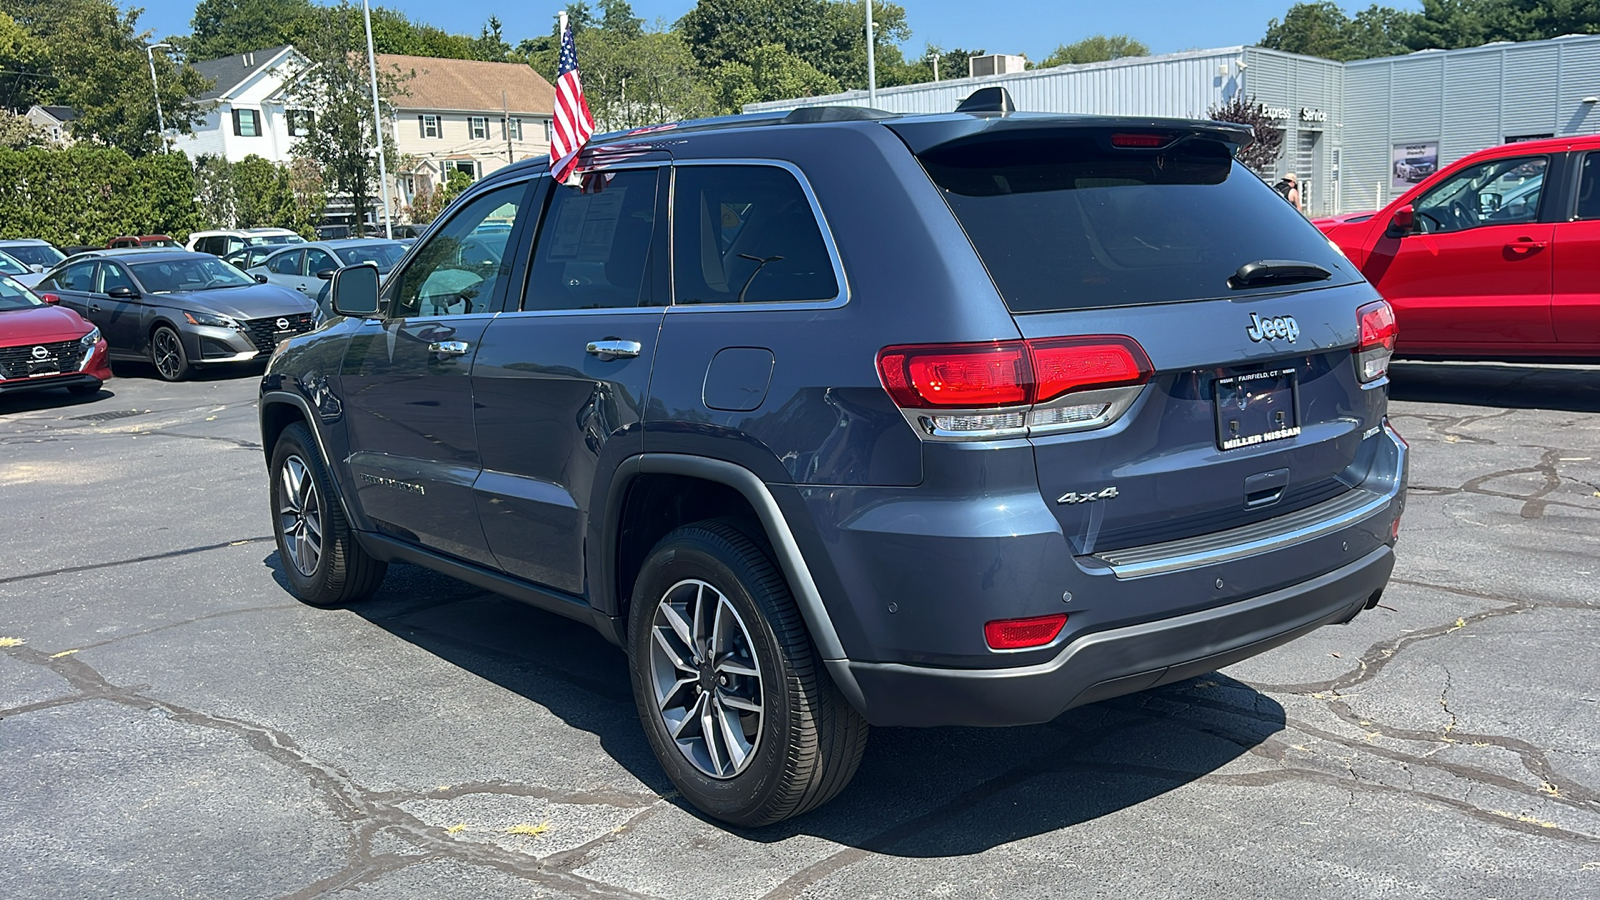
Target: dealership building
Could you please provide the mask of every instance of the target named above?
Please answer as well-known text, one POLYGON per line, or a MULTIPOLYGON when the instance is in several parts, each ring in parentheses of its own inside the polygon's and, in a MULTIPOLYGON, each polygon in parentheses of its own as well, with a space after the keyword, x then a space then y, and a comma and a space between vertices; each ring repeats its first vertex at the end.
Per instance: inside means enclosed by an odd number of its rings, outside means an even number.
MULTIPOLYGON (((1275 175, 1292 170, 1301 178, 1309 213, 1324 214, 1378 208, 1436 169, 1477 150, 1507 142, 1600 132, 1600 36, 1581 35, 1534 42, 1500 43, 1452 51, 1423 51, 1404 56, 1343 63, 1248 46, 1186 52, 879 89, 876 107, 897 113, 949 112, 977 87, 1005 86, 1020 111, 1172 117, 1206 117, 1207 111, 1238 96, 1255 97, 1284 128, 1283 152, 1275 175)), ((747 112, 827 105, 869 106, 865 90, 833 95, 747 105, 747 112)))

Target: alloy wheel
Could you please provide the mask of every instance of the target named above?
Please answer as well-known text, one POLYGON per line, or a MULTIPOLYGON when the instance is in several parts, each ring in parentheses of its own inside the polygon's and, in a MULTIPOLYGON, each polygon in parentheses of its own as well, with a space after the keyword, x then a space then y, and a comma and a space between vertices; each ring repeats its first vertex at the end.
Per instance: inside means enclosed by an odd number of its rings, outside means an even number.
POLYGON ((753 758, 760 740, 763 715, 761 678, 748 628, 731 602, 714 585, 693 578, 671 586, 657 604, 651 630, 650 670, 656 705, 662 721, 680 752, 703 774, 719 779, 730 779, 744 771, 753 758))
POLYGON ((153 341, 154 355, 154 363, 160 374, 167 380, 176 380, 183 364, 181 347, 175 334, 168 329, 161 329, 156 334, 153 341))
POLYGON ((297 455, 290 455, 285 459, 280 471, 278 523, 284 546, 292 564, 302 576, 310 577, 316 573, 321 558, 323 533, 320 498, 313 478, 305 461, 297 455))

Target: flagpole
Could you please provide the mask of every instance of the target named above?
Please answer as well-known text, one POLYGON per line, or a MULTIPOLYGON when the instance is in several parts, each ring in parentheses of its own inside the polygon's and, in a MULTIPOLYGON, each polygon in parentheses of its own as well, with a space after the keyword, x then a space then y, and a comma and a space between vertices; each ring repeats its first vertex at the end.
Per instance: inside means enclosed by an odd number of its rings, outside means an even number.
POLYGON ((866 18, 867 61, 869 81, 869 107, 877 107, 877 94, 875 72, 874 30, 872 0, 865 0, 866 18))
MULTIPOLYGON (((379 166, 383 206, 385 234, 389 239, 393 238, 391 205, 384 152, 383 131, 370 14, 370 0, 363 0, 365 30, 372 92, 374 119, 374 133, 379 166)), ((355 230, 356 235, 360 236, 361 228, 358 220, 355 230)))

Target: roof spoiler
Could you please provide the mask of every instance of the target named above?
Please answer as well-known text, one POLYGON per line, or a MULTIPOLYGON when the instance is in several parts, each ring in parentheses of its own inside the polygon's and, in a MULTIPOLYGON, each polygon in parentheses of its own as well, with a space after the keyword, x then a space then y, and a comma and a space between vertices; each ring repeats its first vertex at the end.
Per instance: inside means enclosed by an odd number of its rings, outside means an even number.
POLYGON ((1008 91, 1002 86, 992 86, 976 90, 957 105, 955 112, 972 114, 997 113, 1003 116, 1015 112, 1017 108, 1008 91))

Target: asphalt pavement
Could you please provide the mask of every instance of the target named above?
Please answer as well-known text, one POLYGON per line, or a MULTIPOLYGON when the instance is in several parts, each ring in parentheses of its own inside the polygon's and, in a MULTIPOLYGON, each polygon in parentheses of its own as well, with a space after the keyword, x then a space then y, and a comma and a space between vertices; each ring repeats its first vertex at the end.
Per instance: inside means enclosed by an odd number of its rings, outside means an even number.
POLYGON ((1392 417, 1415 451, 1395 576, 1379 608, 1216 674, 1070 712, 1048 725, 1011 729, 875 730, 860 772, 842 797, 813 814, 766 830, 735 830, 703 819, 675 795, 653 760, 634 715, 622 653, 581 626, 415 567, 394 566, 377 598, 350 610, 313 610, 288 595, 270 532, 265 473, 254 411, 257 369, 168 386, 134 365, 86 402, 62 395, 0 398, 0 895, 19 897, 469 897, 846 898, 957 897, 1600 898, 1600 368, 1398 363, 1392 417))

